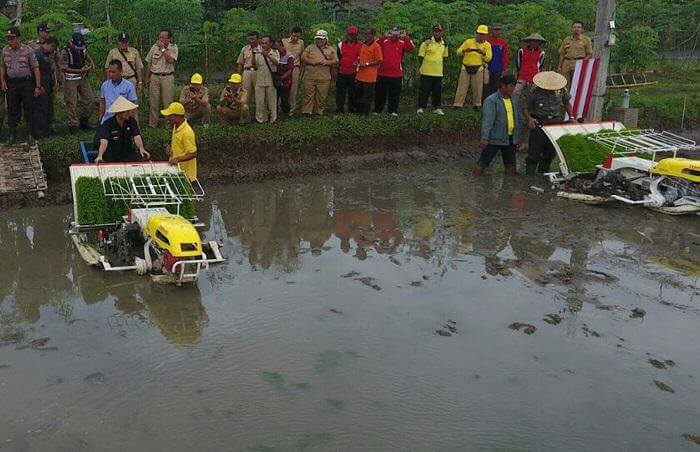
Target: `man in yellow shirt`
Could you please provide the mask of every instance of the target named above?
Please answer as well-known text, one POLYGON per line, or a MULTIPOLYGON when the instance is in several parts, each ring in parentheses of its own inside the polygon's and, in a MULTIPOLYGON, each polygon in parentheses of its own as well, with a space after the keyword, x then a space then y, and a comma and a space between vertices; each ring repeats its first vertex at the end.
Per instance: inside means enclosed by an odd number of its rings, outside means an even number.
POLYGON ((421 44, 418 55, 420 64, 419 72, 421 76, 420 81, 418 107, 417 113, 422 114, 427 107, 428 97, 432 95, 432 100, 436 115, 445 115, 441 107, 442 99, 443 63, 444 58, 448 58, 448 47, 443 38, 443 27, 438 24, 433 27, 433 32, 432 37, 421 44))
POLYGON ((178 102, 172 102, 166 110, 161 110, 161 113, 173 127, 171 144, 165 148, 169 158, 170 165, 179 165, 180 169, 185 173, 190 181, 197 179, 197 162, 196 164, 197 152, 196 141, 194 132, 188 123, 185 117, 186 113, 184 106, 178 102))
POLYGON ((463 108, 469 88, 471 84, 472 98, 472 103, 474 110, 478 111, 482 104, 482 98, 485 68, 492 59, 492 52, 491 45, 486 39, 488 35, 488 26, 484 25, 479 25, 476 31, 476 37, 468 39, 456 50, 457 54, 463 57, 461 70, 457 89, 453 106, 456 108, 463 108))
POLYGON ((505 75, 500 78, 499 90, 485 99, 482 119, 481 138, 479 144, 481 155, 473 170, 473 175, 482 176, 497 153, 501 153, 504 166, 504 174, 509 175, 517 175, 516 164, 516 152, 521 140, 523 125, 522 113, 518 103, 518 96, 512 95, 518 80, 512 75, 505 75))

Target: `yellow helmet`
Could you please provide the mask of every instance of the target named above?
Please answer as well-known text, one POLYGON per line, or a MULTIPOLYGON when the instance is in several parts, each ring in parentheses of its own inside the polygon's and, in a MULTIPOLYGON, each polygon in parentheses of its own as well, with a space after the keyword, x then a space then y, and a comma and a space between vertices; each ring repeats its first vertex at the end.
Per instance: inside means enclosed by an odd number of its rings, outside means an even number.
POLYGON ((477 27, 476 32, 478 34, 488 34, 489 32, 488 26, 482 24, 477 27))
POLYGON ((191 78, 190 83, 192 84, 196 84, 200 85, 203 84, 203 79, 202 75, 198 73, 194 73, 191 78))
POLYGON ((242 77, 241 75, 237 73, 233 73, 229 79, 229 83, 241 83, 242 81, 242 77))

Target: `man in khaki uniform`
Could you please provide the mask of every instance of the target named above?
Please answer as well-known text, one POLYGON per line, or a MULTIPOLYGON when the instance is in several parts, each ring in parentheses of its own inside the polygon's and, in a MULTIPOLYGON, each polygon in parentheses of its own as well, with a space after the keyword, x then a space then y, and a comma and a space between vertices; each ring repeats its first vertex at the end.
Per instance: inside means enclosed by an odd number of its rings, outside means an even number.
POLYGON ((220 121, 225 124, 235 121, 239 121, 242 124, 250 122, 250 112, 248 104, 248 95, 246 91, 242 86, 242 76, 237 73, 233 73, 229 80, 229 85, 222 90, 219 103, 217 110, 219 114, 220 121))
POLYGON ((292 29, 289 37, 281 39, 287 52, 289 52, 294 58, 294 68, 292 74, 292 78, 290 90, 290 97, 289 101, 291 106, 289 116, 291 116, 295 113, 297 104, 297 95, 300 75, 301 55, 304 50, 304 41, 300 38, 302 31, 300 27, 297 26, 292 29))
POLYGON ((243 87, 248 94, 248 103, 250 104, 253 94, 255 91, 257 72, 261 68, 257 66, 258 61, 254 57, 262 51, 259 41, 259 33, 255 31, 248 34, 249 44, 243 47, 240 52, 237 61, 237 73, 241 74, 243 87))
POLYGON ((177 45, 171 42, 172 38, 172 34, 170 30, 166 29, 161 29, 158 40, 151 48, 146 57, 148 68, 146 76, 146 85, 149 89, 149 100, 150 104, 149 119, 149 127, 155 128, 158 124, 161 106, 165 108, 173 102, 175 91, 175 81, 174 74, 178 56, 178 50, 177 45))
POLYGON ((274 85, 273 78, 273 74, 277 74, 277 66, 279 63, 279 52, 275 49, 270 48, 272 44, 270 36, 263 36, 260 41, 261 45, 261 52, 254 55, 258 69, 256 76, 255 93, 255 101, 256 109, 255 116, 258 123, 263 123, 267 122, 274 123, 277 118, 277 91, 274 85))
POLYGON ((338 59, 337 54, 334 48, 328 45, 328 33, 324 30, 318 30, 315 36, 314 43, 306 47, 301 57, 305 67, 304 90, 305 88, 304 102, 302 113, 306 115, 311 115, 314 111, 319 115, 323 115, 325 108, 326 100, 331 83, 333 67, 338 63, 338 59))
POLYGON ((78 122, 78 97, 81 97, 82 111, 80 117, 80 129, 89 130, 93 128, 89 123, 89 118, 94 108, 94 94, 87 75, 95 69, 94 62, 87 50, 83 35, 79 33, 74 33, 68 46, 63 49, 61 53, 60 63, 64 80, 64 96, 66 104, 66 112, 68 129, 71 134, 75 133, 78 122))
POLYGON ((183 88, 180 95, 179 102, 185 107, 186 115, 186 119, 191 122, 196 119, 201 119, 203 123, 209 123, 211 108, 209 102, 208 88, 203 85, 203 78, 201 74, 196 73, 191 76, 190 85, 183 88))
POLYGON ((142 78, 143 64, 138 50, 128 45, 129 41, 129 36, 125 33, 120 33, 118 37, 118 47, 111 49, 107 56, 104 67, 107 71, 109 68, 109 63, 114 60, 118 60, 122 62, 123 71, 122 76, 127 80, 133 84, 139 95, 142 87, 142 78))
POLYGON ((583 34, 583 24, 580 22, 574 22, 572 26, 572 36, 564 38, 559 49, 559 59, 557 72, 565 76, 567 80, 567 91, 569 90, 575 69, 578 60, 591 58, 593 52, 591 39, 583 34))

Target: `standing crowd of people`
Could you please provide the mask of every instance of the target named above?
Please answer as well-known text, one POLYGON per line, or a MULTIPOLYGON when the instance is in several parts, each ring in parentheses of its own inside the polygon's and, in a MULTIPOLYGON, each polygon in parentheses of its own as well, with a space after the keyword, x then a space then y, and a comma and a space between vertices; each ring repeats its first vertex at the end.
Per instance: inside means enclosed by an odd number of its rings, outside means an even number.
MULTIPOLYGON (((324 115, 331 86, 335 85, 336 114, 353 113, 365 116, 381 114, 385 108, 389 115, 398 116, 404 76, 403 57, 417 47, 405 30, 393 28, 378 37, 376 29, 353 26, 347 28, 345 39, 332 46, 324 29, 316 31, 312 44, 305 45, 300 27, 291 28, 289 36, 279 39, 253 32, 248 35, 249 44, 240 50, 234 71, 220 94, 216 112, 221 123, 275 123, 280 113, 291 117, 299 113, 297 97, 303 85, 301 115, 324 115)), ((541 125, 561 119, 568 103, 567 91, 577 60, 592 57, 591 40, 583 35, 583 25, 577 21, 560 46, 557 73, 546 74, 547 83, 537 81, 545 60, 544 39, 538 32, 527 36, 515 55, 515 75, 509 72, 511 56, 508 43, 501 35, 501 24, 479 25, 473 37, 464 41, 455 51, 462 63, 453 104, 456 109, 464 107, 469 94, 472 109, 483 110, 482 155, 474 171, 481 175, 497 152, 501 151, 507 173, 515 172, 514 149, 520 144, 521 124, 526 123, 531 129, 527 172, 544 170, 551 151, 536 130, 541 125)), ((6 98, 9 130, 6 144, 16 142, 18 123, 23 115, 27 124, 28 142, 32 146, 37 138, 54 134, 54 100, 58 86, 62 86, 66 109, 66 122, 69 133, 94 129, 91 120, 96 104, 89 77, 97 68, 82 33, 74 33, 67 44, 60 48, 48 25, 44 23, 37 26, 37 40, 23 45, 18 27, 9 28, 0 73, 3 112, 6 98)), ((210 94, 200 73, 191 74, 189 85, 182 88, 177 103, 175 78, 178 50, 170 30, 162 29, 144 61, 126 33, 118 34, 118 44, 106 57, 97 113, 99 161, 148 155, 137 141, 123 153, 107 151, 117 135, 125 138, 139 136, 138 100, 147 88, 149 101, 148 127, 157 127, 160 116, 166 112, 190 121, 210 122, 212 114, 210 94)), ((442 96, 445 59, 451 56, 442 25, 438 24, 432 27, 432 35, 418 46, 419 71, 417 114, 425 114, 430 98, 435 114, 444 115, 442 96)))

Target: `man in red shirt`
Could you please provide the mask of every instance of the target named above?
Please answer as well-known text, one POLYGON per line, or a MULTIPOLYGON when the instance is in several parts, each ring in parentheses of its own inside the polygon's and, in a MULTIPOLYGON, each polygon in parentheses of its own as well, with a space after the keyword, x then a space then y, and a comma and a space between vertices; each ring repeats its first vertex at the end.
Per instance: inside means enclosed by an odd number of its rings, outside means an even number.
POLYGON ((492 52, 492 58, 488 65, 489 79, 487 88, 483 94, 484 99, 488 96, 499 90, 500 84, 500 79, 502 75, 507 73, 509 66, 509 47, 507 41, 501 36, 502 24, 495 23, 490 26, 491 35, 486 40, 491 44, 492 52))
POLYGON ((364 41, 361 48, 359 58, 357 65, 356 82, 356 91, 357 107, 358 113, 365 116, 369 116, 371 103, 378 75, 378 69, 383 60, 382 51, 380 46, 375 39, 375 31, 372 27, 364 30, 364 41))
POLYGON ((379 68, 375 96, 375 108, 374 112, 378 114, 382 112, 388 96, 388 113, 393 116, 398 116, 398 108, 402 85, 403 77, 403 68, 402 63, 404 53, 410 52, 415 48, 414 44, 405 31, 401 31, 397 28, 393 28, 386 35, 381 37, 377 42, 381 48, 383 61, 379 68))
POLYGON ((337 47, 337 52, 339 60, 338 74, 336 82, 336 111, 339 115, 345 112, 345 108, 346 96, 348 100, 348 112, 352 113, 356 112, 355 89, 355 78, 357 70, 357 63, 362 45, 357 39, 359 30, 356 26, 352 25, 347 30, 347 38, 339 43, 337 47))
POLYGON ((533 77, 539 73, 544 61, 545 53, 541 46, 547 41, 538 33, 533 33, 522 40, 528 45, 519 49, 516 57, 517 79, 518 79, 514 95, 519 95, 524 91, 529 92, 533 85, 533 77))

